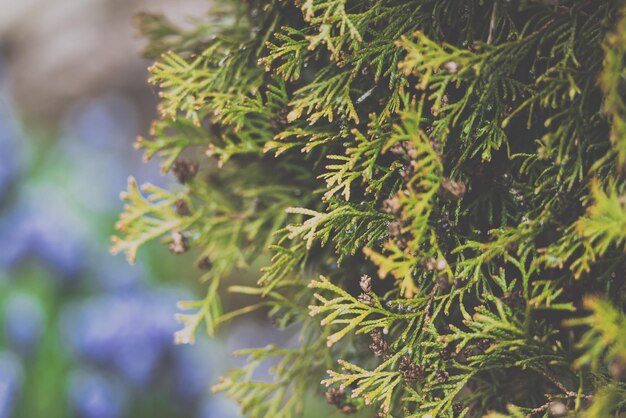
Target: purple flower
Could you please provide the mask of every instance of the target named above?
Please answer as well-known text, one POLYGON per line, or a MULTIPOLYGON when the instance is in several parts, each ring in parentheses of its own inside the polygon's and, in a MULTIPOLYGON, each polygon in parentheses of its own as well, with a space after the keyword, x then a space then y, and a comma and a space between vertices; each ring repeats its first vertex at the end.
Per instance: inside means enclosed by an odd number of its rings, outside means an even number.
POLYGON ((76 415, 81 418, 119 418, 123 416, 125 411, 127 399, 121 382, 96 372, 80 370, 72 373, 69 380, 67 389, 68 393, 69 402, 76 415))
POLYGON ((71 165, 71 170, 82 175, 74 176, 66 186, 72 195, 83 197, 81 203, 90 213, 100 213, 120 210, 119 192, 126 187, 128 173, 133 172, 140 182, 161 182, 162 178, 157 161, 150 164, 141 164, 141 152, 133 152, 131 145, 137 133, 138 116, 135 104, 123 95, 110 94, 80 102, 70 111, 64 121, 64 140, 60 142, 58 151, 71 165))
POLYGON ((88 268, 92 284, 96 285, 97 289, 108 293, 129 294, 140 292, 147 284, 145 278, 147 274, 140 261, 132 266, 122 257, 116 257, 108 255, 108 247, 101 246, 93 251, 99 254, 88 268))
POLYGON ((0 268, 11 269, 21 262, 28 254, 30 247, 28 226, 19 210, 14 210, 0 217, 0 268))
POLYGON ((4 313, 4 329, 7 339, 17 352, 29 355, 34 351, 41 336, 43 328, 44 318, 44 312, 38 300, 28 293, 12 293, 5 302, 4 313))
POLYGON ((28 205, 23 219, 27 224, 26 231, 28 235, 31 249, 34 256, 52 267, 59 273, 68 277, 77 275, 84 267, 88 247, 87 228, 82 222, 78 213, 62 196, 60 192, 43 186, 34 190, 29 194, 28 205))
POLYGON ((16 398, 21 390, 23 377, 23 369, 19 358, 14 354, 8 351, 0 352, 0 418, 10 418, 16 398))
POLYGON ((182 296, 171 290, 158 290, 100 296, 68 307, 63 314, 61 321, 62 333, 75 353, 84 359, 96 364, 112 367, 133 383, 141 385, 147 384, 173 344, 173 334, 177 327, 174 316, 176 302, 182 296))
POLYGON ((182 345, 176 346, 173 350, 173 377, 171 381, 174 386, 173 391, 179 398, 185 402, 191 402, 196 401, 204 396, 209 390, 211 382, 214 380, 214 365, 219 357, 219 350, 206 338, 198 338, 195 344, 189 345, 182 345))
POLYGON ((0 223, 0 263, 3 267, 10 268, 28 256, 36 258, 51 267, 63 277, 74 277, 83 269, 88 248, 87 229, 76 212, 62 197, 59 191, 43 186, 27 190, 24 197, 18 202, 12 210, 0 223))

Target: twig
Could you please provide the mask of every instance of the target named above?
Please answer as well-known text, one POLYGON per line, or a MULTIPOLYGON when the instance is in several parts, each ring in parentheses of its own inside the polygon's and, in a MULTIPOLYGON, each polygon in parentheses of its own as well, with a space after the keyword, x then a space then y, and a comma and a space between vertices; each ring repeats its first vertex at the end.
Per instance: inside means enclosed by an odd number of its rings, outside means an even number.
POLYGON ((424 319, 420 328, 418 332, 422 332, 421 331, 428 322, 430 319, 430 309, 436 293, 439 288, 439 284, 435 284, 435 285, 429 295, 429 298, 427 303, 424 309, 425 315, 424 314, 424 319))
POLYGON ((548 380, 556 386, 564 393, 568 396, 572 394, 576 395, 576 392, 573 392, 568 389, 559 381, 553 376, 549 374, 545 371, 541 369, 534 369, 537 371, 542 375, 548 380))
POLYGON ((550 401, 542 405, 531 410, 526 416, 526 418, 531 418, 536 414, 543 412, 544 412, 549 409, 550 405, 552 401, 550 401))
POLYGON ((496 21, 497 17, 497 10, 498 8, 499 0, 495 0, 492 9, 490 20, 488 37, 487 40, 487 44, 491 44, 494 30, 495 30, 496 21))
MULTIPOLYGON (((579 397, 586 399, 592 399, 592 395, 582 394, 575 392, 570 390, 566 387, 555 377, 550 374, 544 370, 538 368, 533 370, 536 371, 553 384, 560 390, 564 393, 563 398, 567 399, 571 399, 579 397)), ((536 414, 546 411, 554 400, 550 400, 542 405, 531 410, 526 416, 526 418, 532 418, 536 414)))

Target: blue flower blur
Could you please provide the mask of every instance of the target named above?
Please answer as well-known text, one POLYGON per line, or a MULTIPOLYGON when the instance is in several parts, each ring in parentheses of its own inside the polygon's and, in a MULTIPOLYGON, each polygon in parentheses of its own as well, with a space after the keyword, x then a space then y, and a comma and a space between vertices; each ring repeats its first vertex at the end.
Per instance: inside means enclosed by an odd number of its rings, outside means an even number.
POLYGON ((140 166, 140 156, 128 157, 130 146, 138 124, 132 102, 122 96, 110 95, 92 99, 71 111, 63 127, 61 137, 49 139, 44 151, 33 145, 34 139, 22 131, 4 97, 0 79, 0 325, 0 418, 67 418, 107 418, 234 417, 239 415, 208 391, 215 381, 219 358, 225 350, 217 343, 201 337, 195 346, 174 346, 173 334, 179 327, 174 318, 177 301, 195 297, 180 277, 153 274, 168 269, 164 257, 147 257, 148 262, 131 267, 120 257, 114 258, 108 254, 108 241, 116 214, 121 206, 116 194, 124 187, 125 177, 119 173, 138 172, 147 180, 158 176, 158 168, 140 166))

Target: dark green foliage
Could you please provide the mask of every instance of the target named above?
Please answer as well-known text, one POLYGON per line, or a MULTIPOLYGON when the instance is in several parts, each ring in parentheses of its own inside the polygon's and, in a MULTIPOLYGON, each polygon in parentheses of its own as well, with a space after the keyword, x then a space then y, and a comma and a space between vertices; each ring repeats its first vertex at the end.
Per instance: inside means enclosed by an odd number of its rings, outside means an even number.
POLYGON ((213 262, 204 276, 210 290, 205 300, 181 304, 195 311, 180 315, 185 327, 178 335, 180 343, 192 341, 196 327, 204 320, 210 332, 234 316, 264 307, 280 328, 295 323, 303 329, 300 348, 265 347, 242 352, 252 358, 247 370, 233 372, 216 387, 234 397, 252 417, 292 417, 305 407, 304 399, 331 386, 326 398, 341 411, 396 417, 542 417, 563 415, 602 418, 626 414, 626 348, 623 307, 626 260, 626 110, 624 95, 626 25, 620 1, 411 0, 249 0, 242 4, 221 6, 219 12, 187 34, 158 17, 144 16, 141 23, 151 40, 149 52, 163 52, 151 71, 162 98, 152 138, 138 141, 147 158, 160 155, 166 172, 182 153, 201 162, 200 172, 175 195, 149 186, 144 198, 132 182, 114 249, 134 257, 139 245, 151 238, 181 239, 213 262), (259 297, 258 303, 224 315, 219 301, 224 279, 238 269, 266 259, 273 254, 256 287, 236 286, 229 290, 259 297), (273 357, 280 358, 274 383, 255 382, 251 373, 258 363, 273 357), (372 290, 358 288, 363 273, 374 277, 372 290), (172 205, 184 198, 188 210, 178 214, 172 205))

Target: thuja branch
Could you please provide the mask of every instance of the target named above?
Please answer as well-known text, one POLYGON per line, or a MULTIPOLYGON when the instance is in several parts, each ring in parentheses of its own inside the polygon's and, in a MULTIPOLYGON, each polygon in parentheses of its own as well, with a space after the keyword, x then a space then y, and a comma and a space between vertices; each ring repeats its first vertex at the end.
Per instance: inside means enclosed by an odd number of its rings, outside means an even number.
POLYGON ((557 416, 604 418, 626 413, 626 345, 623 340, 626 272, 626 180, 624 176, 626 117, 622 86, 626 71, 623 4, 590 0, 532 1, 472 0, 457 2, 446 0, 283 0, 218 2, 216 14, 198 20, 196 28, 182 31, 163 19, 143 20, 150 39, 149 52, 164 51, 151 68, 151 82, 159 91, 159 117, 149 135, 137 141, 146 158, 161 157, 164 172, 172 173, 182 184, 173 192, 131 182, 112 248, 134 261, 139 248, 150 240, 163 240, 174 254, 196 250, 199 278, 208 286, 206 297, 181 304, 179 342, 190 342, 203 322, 210 334, 236 316, 264 312, 278 328, 302 328, 300 347, 249 349, 250 365, 232 373, 217 386, 239 402, 248 416, 291 418, 310 407, 303 400, 324 400, 341 413, 370 414, 373 407, 384 417, 439 418, 557 416), (275 382, 256 382, 254 372, 261 361, 278 358, 275 382), (247 296, 249 303, 222 311, 221 294, 225 288, 247 296), (244 269, 257 280, 232 287, 228 281, 244 269))

